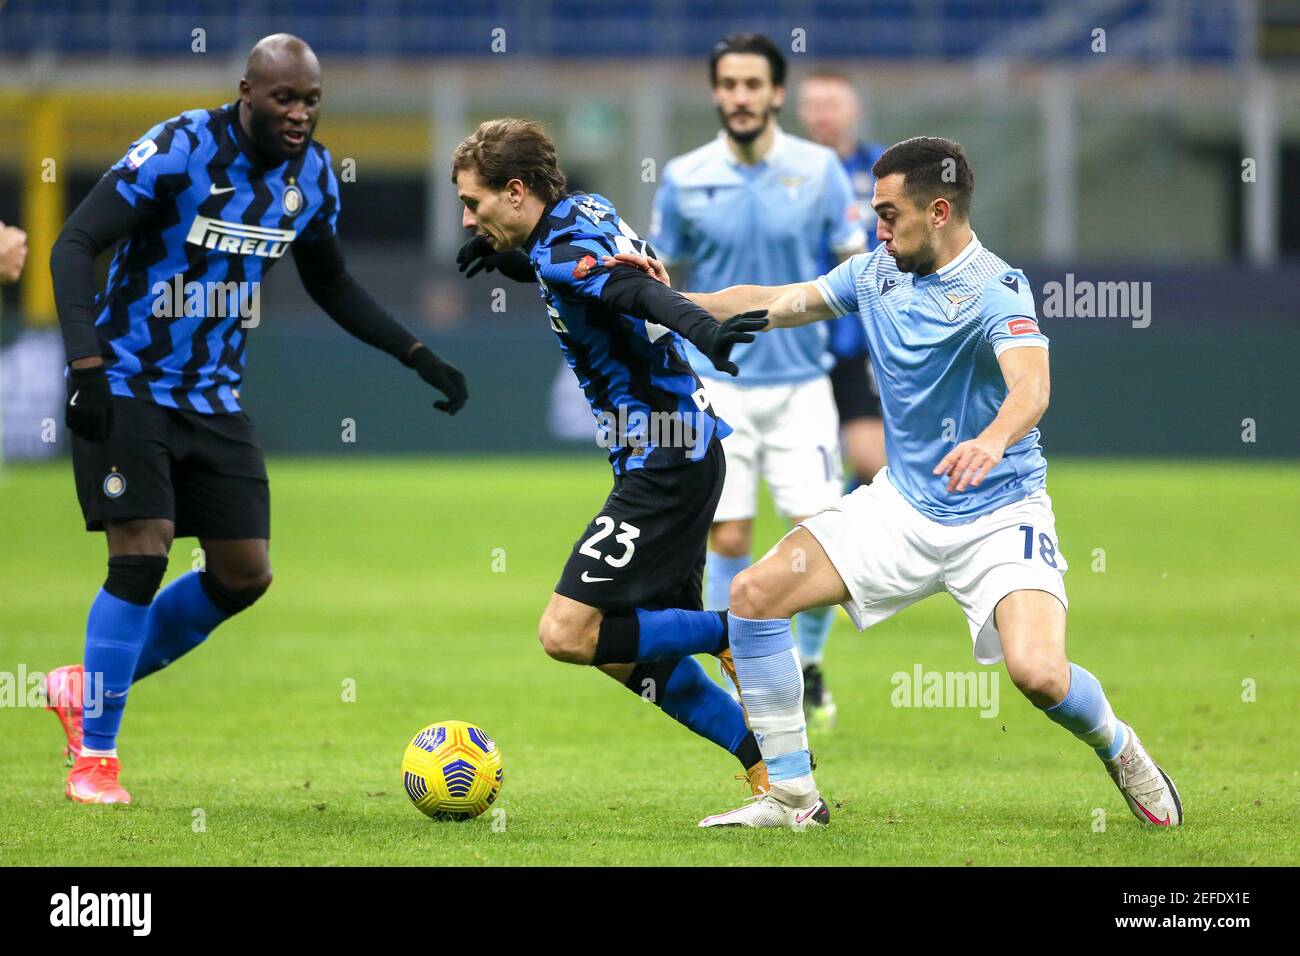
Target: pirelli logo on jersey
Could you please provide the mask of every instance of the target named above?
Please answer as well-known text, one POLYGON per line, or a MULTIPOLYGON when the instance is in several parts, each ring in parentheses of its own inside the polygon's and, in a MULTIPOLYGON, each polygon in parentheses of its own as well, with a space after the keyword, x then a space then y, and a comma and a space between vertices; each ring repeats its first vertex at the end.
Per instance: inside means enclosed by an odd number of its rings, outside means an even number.
POLYGON ((266 258, 278 258, 283 255, 296 236, 296 230, 263 227, 196 216, 187 237, 187 242, 208 249, 243 256, 253 255, 266 258))

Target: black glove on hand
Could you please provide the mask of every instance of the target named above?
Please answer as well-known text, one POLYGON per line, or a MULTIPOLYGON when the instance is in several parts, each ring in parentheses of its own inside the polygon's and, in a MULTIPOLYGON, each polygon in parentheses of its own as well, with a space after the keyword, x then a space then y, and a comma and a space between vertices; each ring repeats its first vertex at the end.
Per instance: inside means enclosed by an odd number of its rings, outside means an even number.
POLYGON ((68 398, 65 408, 65 423, 72 433, 90 442, 102 442, 109 436, 113 422, 112 394, 103 364, 97 366, 82 368, 69 368, 66 381, 68 398))
POLYGON ((686 333, 686 337, 710 360, 716 369, 732 376, 738 375, 739 367, 728 359, 734 344, 752 342, 756 338, 753 333, 763 329, 768 325, 767 310, 758 310, 735 315, 723 322, 702 319, 686 333))
POLYGON ((535 282, 535 275, 526 254, 519 250, 512 250, 502 253, 496 252, 487 236, 475 235, 465 242, 458 252, 456 259, 458 270, 469 279, 481 271, 491 272, 499 269, 504 276, 518 282, 535 282))
POLYGON ((421 345, 410 356, 407 364, 414 368, 423 380, 446 395, 447 399, 433 402, 434 407, 451 415, 456 414, 464 405, 468 397, 466 381, 462 373, 455 367, 441 359, 426 346, 421 345))

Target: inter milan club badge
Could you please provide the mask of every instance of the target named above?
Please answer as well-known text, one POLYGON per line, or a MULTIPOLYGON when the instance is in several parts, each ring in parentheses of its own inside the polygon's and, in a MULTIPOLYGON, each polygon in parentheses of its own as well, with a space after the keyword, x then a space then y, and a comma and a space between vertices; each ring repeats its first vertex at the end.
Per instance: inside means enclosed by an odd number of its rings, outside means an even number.
POLYGON ((303 196, 299 188, 295 185, 290 185, 285 189, 282 199, 282 208, 287 215, 296 215, 303 205, 303 196))
POLYGON ((110 498, 118 498, 125 492, 126 486, 126 478, 114 469, 106 477, 103 483, 103 491, 106 496, 110 498))

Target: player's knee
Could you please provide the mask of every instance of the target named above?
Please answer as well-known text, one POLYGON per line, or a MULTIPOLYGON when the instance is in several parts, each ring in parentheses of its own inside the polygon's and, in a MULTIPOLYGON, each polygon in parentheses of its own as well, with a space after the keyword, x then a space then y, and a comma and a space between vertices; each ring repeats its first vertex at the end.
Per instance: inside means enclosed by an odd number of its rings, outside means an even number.
POLYGON ((266 593, 272 581, 272 574, 269 565, 263 565, 236 569, 225 569, 219 574, 211 570, 204 571, 199 578, 205 592, 214 605, 229 617, 248 608, 266 593))
POLYGON ((732 581, 729 594, 729 611, 738 617, 757 620, 769 617, 771 608, 770 589, 764 585, 759 569, 756 565, 736 575, 732 581))
POLYGON ((1026 698, 1039 707, 1048 707, 1060 702, 1068 691, 1069 676, 1068 665, 1045 657, 1035 657, 1019 660, 1007 659, 1008 673, 1013 682, 1026 698))
POLYGON ((268 591, 273 580, 273 576, 269 565, 248 578, 245 592, 254 595, 254 600, 264 595, 268 591))
POLYGON ((168 565, 168 560, 165 556, 137 554, 111 556, 108 560, 108 573, 103 587, 105 592, 121 600, 140 606, 149 606, 160 586, 168 565))
POLYGON ((250 603, 265 594, 269 588, 273 577, 269 564, 261 563, 254 563, 228 567, 214 568, 210 571, 225 589, 251 597, 250 603))
POLYGON ((594 645, 581 630, 559 616, 548 613, 544 615, 539 623, 538 632, 539 640, 545 652, 553 659, 561 662, 579 664, 591 663, 594 650, 594 645))
POLYGON ((135 520, 105 522, 105 528, 110 554, 129 556, 138 555, 161 555, 166 556, 169 552, 174 538, 174 525, 169 521, 158 519, 137 519, 135 520))
POLYGON ((715 523, 712 530, 711 548, 714 552, 730 557, 739 557, 750 554, 752 545, 750 528, 748 522, 736 521, 715 523))

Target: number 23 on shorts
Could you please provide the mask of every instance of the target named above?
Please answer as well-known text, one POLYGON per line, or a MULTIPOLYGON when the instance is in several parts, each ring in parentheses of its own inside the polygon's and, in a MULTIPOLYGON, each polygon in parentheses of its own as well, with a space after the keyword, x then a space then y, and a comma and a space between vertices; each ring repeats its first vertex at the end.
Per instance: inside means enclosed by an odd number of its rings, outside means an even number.
POLYGON ((623 545, 623 552, 616 557, 612 554, 604 554, 596 546, 613 532, 615 525, 615 520, 602 514, 593 521, 600 529, 583 541, 579 547, 579 552, 584 555, 599 560, 603 559, 609 566, 616 568, 625 567, 632 559, 635 549, 635 539, 641 534, 640 529, 625 522, 618 522, 619 532, 614 538, 614 543, 623 545))

